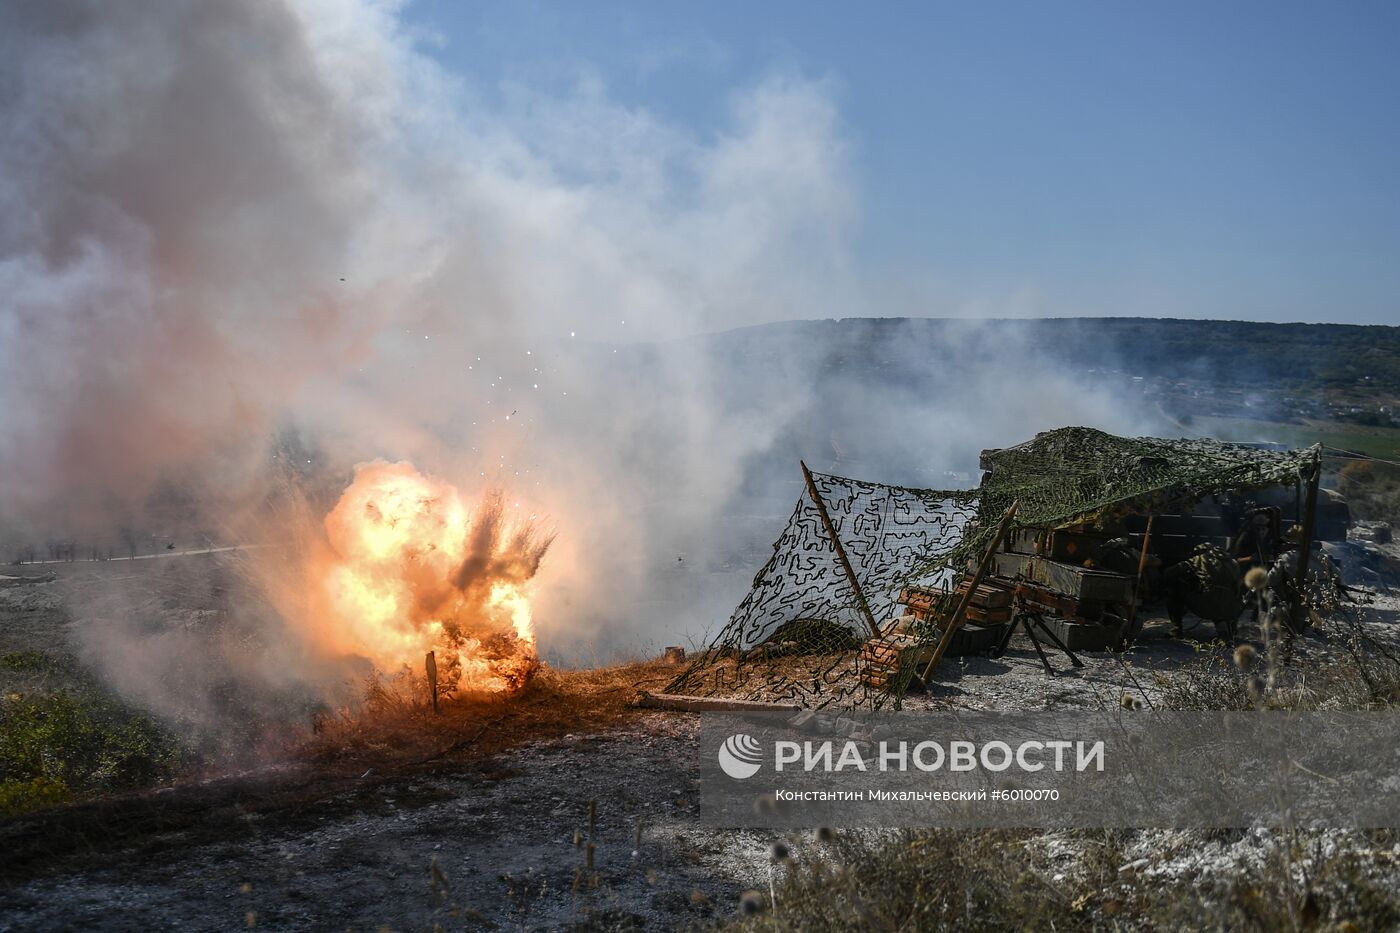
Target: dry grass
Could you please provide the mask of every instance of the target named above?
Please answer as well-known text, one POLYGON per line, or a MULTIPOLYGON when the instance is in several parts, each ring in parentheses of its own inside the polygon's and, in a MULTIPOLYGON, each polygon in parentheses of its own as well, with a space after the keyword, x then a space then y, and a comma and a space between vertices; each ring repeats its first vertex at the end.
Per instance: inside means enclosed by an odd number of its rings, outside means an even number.
POLYGON ((1073 927, 1072 896, 1040 873, 1021 844, 1030 833, 989 832, 905 831, 872 845, 865 835, 837 831, 822 834, 824 839, 790 840, 788 858, 777 861, 773 871, 780 879, 771 893, 744 905, 752 915, 734 921, 734 928, 748 930, 808 930, 815 931, 928 929, 1064 929, 1073 927))
MULTIPOLYGON (((697 667, 675 692, 693 694, 722 696, 754 701, 798 703, 804 705, 815 705, 824 699, 829 700, 834 694, 821 697, 809 693, 805 686, 815 680, 823 682, 830 688, 839 681, 854 683, 856 654, 849 651, 827 654, 769 654, 762 651, 751 651, 742 660, 731 653, 717 651, 705 660, 703 668, 697 667)), ((686 668, 673 668, 672 679, 686 668)))
MULTIPOLYGON (((1076 847, 1081 854, 1074 872, 1049 863, 1037 832, 920 830, 889 835, 873 845, 868 836, 823 830, 823 839, 793 837, 773 868, 775 883, 770 891, 752 892, 724 929, 759 931, 918 930, 1197 930, 1242 931, 1313 930, 1354 931, 1395 929, 1400 920, 1400 899, 1375 876, 1374 867, 1390 855, 1391 833, 1374 833, 1378 844, 1370 850, 1329 850, 1298 834, 1278 834, 1262 861, 1243 864, 1225 874, 1204 871, 1192 877, 1139 875, 1123 853, 1131 831, 1081 831, 1056 834, 1060 844, 1076 847)), ((1221 831, 1215 835, 1238 838, 1242 833, 1221 831)))

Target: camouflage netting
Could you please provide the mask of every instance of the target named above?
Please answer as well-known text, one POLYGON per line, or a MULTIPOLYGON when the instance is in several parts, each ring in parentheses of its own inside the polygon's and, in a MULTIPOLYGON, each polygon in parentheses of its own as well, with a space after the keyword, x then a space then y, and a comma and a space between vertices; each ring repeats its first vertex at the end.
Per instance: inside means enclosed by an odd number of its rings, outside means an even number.
MULTIPOLYGON (((752 587, 708 651, 697 656, 666 692, 732 696, 822 706, 833 702, 878 704, 861 686, 855 649, 872 634, 811 498, 803 494, 775 545, 772 557, 757 574, 752 587)), ((918 569, 952 550, 962 540, 966 524, 976 512, 976 491, 937 491, 884 485, 814 473, 813 479, 878 624, 893 616, 901 587, 919 577, 918 569)), ((941 583, 936 570, 928 583, 941 583)))
MULTIPOLYGON (((1059 527, 1100 523, 1122 515, 1186 508, 1208 496, 1306 481, 1318 465, 1318 449, 1279 452, 1211 441, 1119 437, 1089 428, 1071 427, 1046 432, 1021 445, 988 453, 983 467, 989 469, 977 491, 938 491, 889 486, 818 474, 813 478, 878 624, 894 616, 901 588, 910 585, 932 586, 947 593, 969 563, 985 551, 999 521, 1013 500, 1020 502, 1012 527, 1059 527)), ((698 655, 667 691, 793 702, 814 708, 829 705, 878 707, 892 697, 897 702, 909 685, 909 671, 886 693, 864 687, 855 649, 872 635, 810 497, 803 496, 751 589, 707 652, 698 655)), ((930 625, 916 632, 927 644, 937 636, 930 625)))
POLYGON ((1147 513, 1169 506, 1188 505, 1210 495, 1306 481, 1318 462, 1319 450, 1275 451, 1202 439, 1123 438, 1090 428, 1069 427, 1042 433, 1024 444, 987 453, 985 466, 989 471, 981 487, 983 516, 1000 516, 1013 500, 1019 500, 1017 526, 1059 527, 1094 523, 1113 514, 1147 513))

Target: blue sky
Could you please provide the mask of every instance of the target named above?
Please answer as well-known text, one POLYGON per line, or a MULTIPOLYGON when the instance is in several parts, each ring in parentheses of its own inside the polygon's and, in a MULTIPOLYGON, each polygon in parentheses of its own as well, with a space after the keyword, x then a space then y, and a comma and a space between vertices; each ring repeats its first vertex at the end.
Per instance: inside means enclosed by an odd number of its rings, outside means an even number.
POLYGON ((851 313, 1016 316, 1133 315, 1400 324, 1400 3, 940 3, 875 5, 795 3, 465 3, 418 0, 403 13, 407 23, 435 37, 430 54, 485 95, 513 85, 564 96, 584 78, 601 81, 611 99, 703 137, 722 131, 734 94, 778 73, 817 82, 832 96, 849 150, 860 219, 851 246, 868 279, 882 283, 875 299, 851 313))

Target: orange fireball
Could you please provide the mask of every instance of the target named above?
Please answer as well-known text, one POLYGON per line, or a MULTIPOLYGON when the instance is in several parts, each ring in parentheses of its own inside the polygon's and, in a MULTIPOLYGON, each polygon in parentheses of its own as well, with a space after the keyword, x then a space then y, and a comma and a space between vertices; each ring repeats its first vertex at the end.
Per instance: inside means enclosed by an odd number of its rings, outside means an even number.
POLYGON ((467 509, 454 485, 421 474, 410 464, 378 461, 356 467, 355 478, 324 522, 332 554, 320 577, 326 603, 342 649, 367 657, 385 672, 421 665, 427 650, 437 651, 440 682, 465 690, 500 691, 519 688, 538 665, 527 587, 551 541, 537 532, 533 523, 513 521, 506 516, 499 493, 486 495, 475 509, 467 509))

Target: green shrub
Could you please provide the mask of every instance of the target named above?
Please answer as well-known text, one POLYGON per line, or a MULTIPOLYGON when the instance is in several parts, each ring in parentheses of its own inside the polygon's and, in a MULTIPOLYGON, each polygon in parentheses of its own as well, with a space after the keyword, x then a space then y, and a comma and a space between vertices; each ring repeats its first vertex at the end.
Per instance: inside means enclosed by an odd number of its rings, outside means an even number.
POLYGON ((0 783, 0 816, 14 816, 33 810, 66 802, 72 797, 71 791, 63 781, 42 777, 38 777, 28 780, 7 780, 0 783))
POLYGON ((47 655, 42 652, 30 650, 5 654, 0 659, 0 669, 15 671, 35 671, 46 670, 53 666, 53 660, 47 655))
POLYGON ((54 802, 74 795, 146 786, 174 775, 180 763, 180 749, 173 736, 150 718, 105 698, 61 691, 50 695, 9 694, 0 704, 0 782, 4 787, 5 812, 16 812, 54 802))

